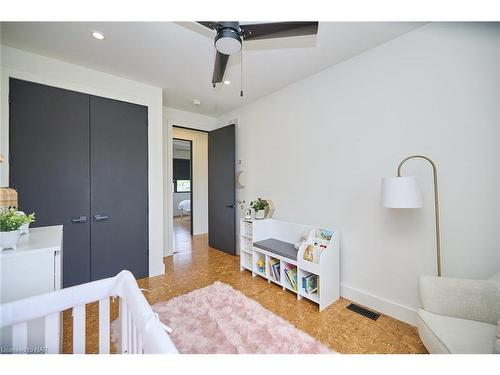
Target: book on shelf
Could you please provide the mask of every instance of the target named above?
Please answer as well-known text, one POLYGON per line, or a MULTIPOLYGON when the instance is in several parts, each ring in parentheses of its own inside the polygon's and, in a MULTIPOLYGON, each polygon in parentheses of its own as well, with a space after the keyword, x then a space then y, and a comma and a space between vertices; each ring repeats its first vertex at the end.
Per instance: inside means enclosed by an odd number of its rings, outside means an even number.
POLYGON ((318 228, 316 232, 316 237, 317 237, 322 240, 330 241, 334 234, 333 230, 322 228, 318 228))
POLYGON ((273 267, 275 275, 275 279, 276 281, 280 281, 280 267, 279 263, 278 263, 273 266, 273 267))
POLYGON ((311 231, 309 236, 304 246, 303 259, 315 263, 319 263, 321 254, 322 252, 332 246, 331 241, 335 234, 332 230, 320 228, 314 229, 316 230, 311 231))
POLYGON ((288 274, 288 269, 285 269, 285 276, 288 281, 288 282, 291 286, 292 284, 289 273, 288 274))
POLYGON ((318 291, 318 276, 314 274, 310 274, 310 275, 303 277, 302 278, 302 290, 309 294, 313 293, 318 291))
POLYGON ((277 281, 280 281, 280 260, 272 258, 269 263, 270 265, 270 269, 272 277, 277 281))
POLYGON ((285 274, 293 290, 297 291, 297 268, 295 267, 289 267, 285 269, 285 274))

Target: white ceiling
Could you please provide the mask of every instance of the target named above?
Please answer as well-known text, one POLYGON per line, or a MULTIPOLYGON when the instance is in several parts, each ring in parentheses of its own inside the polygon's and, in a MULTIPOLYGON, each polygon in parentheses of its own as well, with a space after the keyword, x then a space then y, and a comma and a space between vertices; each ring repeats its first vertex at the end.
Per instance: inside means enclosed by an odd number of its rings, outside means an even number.
POLYGON ((165 105, 208 115, 217 116, 279 89, 421 26, 423 23, 351 22, 320 22, 318 36, 307 36, 244 42, 243 61, 243 78, 244 98, 240 98, 240 55, 230 57, 225 79, 232 81, 231 85, 213 88, 211 84, 214 55, 213 40, 214 32, 192 22, 175 23, 171 22, 3 22, 1 32, 3 44, 156 86, 163 88, 163 100, 165 105), (106 36, 102 42, 91 37, 90 32, 98 30, 106 36), (192 103, 193 98, 201 100, 201 105, 195 107, 192 103))

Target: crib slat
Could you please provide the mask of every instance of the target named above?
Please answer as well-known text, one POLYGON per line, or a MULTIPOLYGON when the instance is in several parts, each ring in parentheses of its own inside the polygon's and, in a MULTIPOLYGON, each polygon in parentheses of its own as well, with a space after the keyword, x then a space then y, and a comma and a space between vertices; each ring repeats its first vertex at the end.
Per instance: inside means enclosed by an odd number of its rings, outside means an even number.
POLYGON ((137 332, 137 353, 139 354, 143 354, 142 348, 143 348, 142 340, 142 336, 140 332, 137 332))
POLYGON ((82 306, 77 306, 73 307, 72 316, 73 314, 73 354, 85 354, 85 305, 80 305, 82 306))
POLYGON ((22 322, 12 326, 12 347, 18 350, 23 350, 27 349, 28 331, 28 327, 27 322, 22 322))
POLYGON ((134 354, 138 354, 138 348, 137 333, 137 329, 134 323, 133 326, 132 330, 133 334, 133 342, 134 354))
POLYGON ((121 353, 127 353, 128 351, 128 312, 127 305, 123 298, 120 298, 120 312, 119 310, 120 318, 120 329, 121 333, 120 338, 120 347, 119 349, 121 353))
POLYGON ((104 354, 110 354, 110 305, 109 298, 106 298, 99 301, 99 353, 104 354))
POLYGON ((132 326, 132 317, 129 310, 127 313, 127 325, 128 339, 127 341, 128 351, 131 354, 135 353, 134 352, 134 348, 132 326))
POLYGON ((59 354, 60 344, 60 318, 59 313, 55 313, 45 317, 45 324, 44 343, 48 354, 59 354))

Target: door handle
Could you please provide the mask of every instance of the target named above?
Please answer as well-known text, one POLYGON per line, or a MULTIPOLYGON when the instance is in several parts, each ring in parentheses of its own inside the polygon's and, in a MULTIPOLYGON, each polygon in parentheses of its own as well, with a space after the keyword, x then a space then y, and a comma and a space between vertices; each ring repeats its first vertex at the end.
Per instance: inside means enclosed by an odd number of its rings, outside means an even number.
POLYGON ((94 221, 103 221, 108 219, 108 216, 97 214, 98 215, 94 215, 94 221))
POLYGON ((71 222, 74 223, 85 223, 87 221, 87 217, 85 216, 79 216, 81 217, 71 219, 71 222))
POLYGON ((231 208, 236 208, 236 205, 234 204, 230 204, 232 205, 227 205, 224 207, 231 208))

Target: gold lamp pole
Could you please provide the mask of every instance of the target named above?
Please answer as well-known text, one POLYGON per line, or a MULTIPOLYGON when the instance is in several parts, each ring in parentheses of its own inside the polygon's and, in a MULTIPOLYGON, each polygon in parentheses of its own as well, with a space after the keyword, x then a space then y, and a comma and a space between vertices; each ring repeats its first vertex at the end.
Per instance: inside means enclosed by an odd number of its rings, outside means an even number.
POLYGON ((418 186, 414 177, 402 177, 401 172, 403 164, 408 160, 417 158, 426 160, 431 164, 433 172, 434 203, 435 219, 436 248, 437 268, 438 276, 441 276, 440 234, 439 213, 438 187, 437 174, 437 168, 435 163, 428 157, 420 155, 413 155, 403 159, 398 165, 396 178, 384 178, 382 185, 382 202, 384 207, 393 208, 422 208, 422 200, 418 186))
POLYGON ((418 158, 423 159, 427 161, 431 164, 433 172, 433 180, 434 200, 435 222, 436 245, 437 255, 437 268, 438 276, 441 276, 441 266, 440 243, 440 230, 439 209, 438 190, 437 169, 436 164, 429 158, 425 156, 419 155, 414 155, 408 157, 404 159, 399 163, 397 173, 398 177, 401 177, 401 169, 403 164, 408 160, 418 158))

